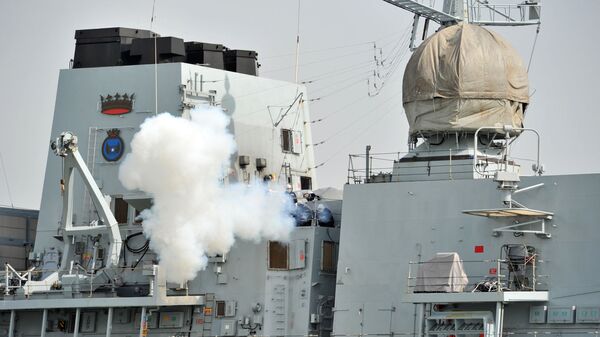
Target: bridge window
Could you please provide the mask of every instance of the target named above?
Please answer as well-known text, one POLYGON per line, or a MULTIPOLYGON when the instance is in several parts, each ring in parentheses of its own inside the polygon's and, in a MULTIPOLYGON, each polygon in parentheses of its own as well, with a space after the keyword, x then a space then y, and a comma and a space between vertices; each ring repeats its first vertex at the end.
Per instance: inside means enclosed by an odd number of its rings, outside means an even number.
POLYGON ((268 268, 275 270, 288 270, 288 245, 280 242, 274 241, 268 241, 268 268))
POLYGON ((323 241, 322 244, 321 267, 321 271, 328 272, 335 272, 337 263, 336 248, 336 243, 332 241, 323 241))
POLYGON ((116 197, 114 201, 114 215, 116 220, 118 224, 127 224, 128 222, 128 218, 129 206, 127 202, 120 197, 116 197))

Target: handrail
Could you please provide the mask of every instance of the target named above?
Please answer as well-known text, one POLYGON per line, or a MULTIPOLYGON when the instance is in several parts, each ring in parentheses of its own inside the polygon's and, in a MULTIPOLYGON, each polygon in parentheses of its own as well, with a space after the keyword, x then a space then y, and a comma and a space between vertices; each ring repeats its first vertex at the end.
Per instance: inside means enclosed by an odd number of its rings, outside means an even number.
MULTIPOLYGON (((4 296, 11 296, 14 290, 20 289, 24 289, 26 295, 33 294, 37 290, 43 289, 42 293, 50 293, 61 292, 61 289, 48 289, 49 283, 40 283, 41 280, 35 280, 35 274, 41 275, 45 273, 54 273, 58 271, 54 269, 49 270, 43 269, 37 269, 33 267, 25 271, 19 271, 7 263, 5 263, 4 280, 4 296)), ((99 287, 110 287, 115 285, 111 282, 100 282, 93 272, 76 263, 72 263, 69 270, 60 273, 60 275, 80 275, 85 278, 85 284, 89 283, 90 288, 89 292, 91 297, 95 289, 99 287)), ((111 272, 117 274, 127 273, 132 272, 131 267, 116 267, 112 268, 102 268, 97 272, 111 272)), ((139 270, 144 267, 138 267, 134 270, 139 270)), ((149 282, 145 285, 151 285, 153 282, 149 282)), ((141 285, 144 283, 135 283, 141 285)), ((27 295, 25 298, 30 299, 27 295)))
POLYGON ((423 261, 419 262, 411 261, 408 262, 409 267, 406 288, 407 293, 415 293, 415 289, 419 286, 419 280, 424 281, 428 281, 426 286, 449 286, 448 280, 462 281, 464 276, 428 275, 419 275, 418 270, 421 266, 428 264, 451 264, 457 262, 461 264, 465 270, 468 270, 467 276, 469 280, 464 286, 463 292, 495 292, 514 291, 517 287, 514 280, 511 276, 510 268, 519 265, 524 268, 528 266, 531 268, 530 281, 533 283, 525 289, 520 284, 521 290, 536 291, 540 278, 547 277, 546 275, 538 275, 537 264, 543 262, 537 259, 537 253, 519 262, 505 258, 474 260, 459 260, 454 262, 446 261, 423 261), (431 283, 432 279, 434 281, 439 280, 440 284, 431 283), (413 269, 417 266, 417 270, 413 269))
MULTIPOLYGON (((537 139, 537 143, 536 162, 534 169, 535 173, 542 175, 543 169, 540 164, 540 135, 538 131, 534 129, 530 128, 515 128, 506 124, 503 128, 505 132, 505 140, 506 144, 503 149, 504 155, 502 156, 504 160, 505 168, 507 168, 509 163, 510 145, 516 138, 510 136, 511 131, 528 131, 532 132, 536 135, 537 139)), ((479 170, 478 165, 478 139, 479 141, 478 135, 481 130, 498 130, 498 127, 481 127, 476 130, 474 137, 474 147, 473 166, 473 170, 479 174, 484 177, 490 177, 492 173, 483 172, 479 170)))

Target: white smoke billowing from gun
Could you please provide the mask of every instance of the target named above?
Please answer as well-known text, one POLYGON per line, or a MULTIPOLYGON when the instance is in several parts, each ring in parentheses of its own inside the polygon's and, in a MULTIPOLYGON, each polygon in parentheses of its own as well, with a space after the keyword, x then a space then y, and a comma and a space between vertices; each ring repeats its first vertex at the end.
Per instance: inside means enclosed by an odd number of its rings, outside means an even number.
POLYGON ((263 238, 286 241, 295 223, 288 212, 291 206, 289 198, 283 191, 268 191, 265 185, 223 185, 221 180, 228 172, 230 166, 229 159, 236 149, 234 138, 227 130, 230 119, 219 108, 207 108, 191 111, 191 120, 164 113, 147 119, 131 142, 131 153, 127 155, 119 170, 119 179, 128 190, 138 189, 150 193, 154 198, 152 208, 142 213, 144 234, 150 239, 150 248, 158 254, 161 268, 166 271, 167 281, 180 283, 194 278, 207 264, 207 255, 227 253, 235 242, 236 237, 257 242, 263 238))

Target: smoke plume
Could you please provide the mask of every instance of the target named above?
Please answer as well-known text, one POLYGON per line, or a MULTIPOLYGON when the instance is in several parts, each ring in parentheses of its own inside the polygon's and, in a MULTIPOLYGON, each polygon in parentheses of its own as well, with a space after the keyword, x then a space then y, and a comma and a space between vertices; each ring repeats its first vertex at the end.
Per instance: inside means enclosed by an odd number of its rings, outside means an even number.
POLYGON ((150 193, 154 200, 152 208, 142 212, 144 234, 150 239, 150 248, 158 254, 161 269, 166 270, 167 281, 180 283, 194 278, 207 264, 207 255, 228 253, 237 238, 258 241, 264 238, 286 242, 293 227, 293 219, 289 216, 290 200, 283 191, 270 191, 262 184, 250 186, 238 184, 225 185, 220 181, 228 172, 230 166, 229 159, 236 149, 234 138, 227 130, 230 119, 219 108, 203 108, 191 112, 191 119, 176 117, 166 113, 149 118, 142 124, 139 132, 135 134, 131 143, 131 152, 127 155, 119 169, 119 179, 128 190, 138 189, 150 193))

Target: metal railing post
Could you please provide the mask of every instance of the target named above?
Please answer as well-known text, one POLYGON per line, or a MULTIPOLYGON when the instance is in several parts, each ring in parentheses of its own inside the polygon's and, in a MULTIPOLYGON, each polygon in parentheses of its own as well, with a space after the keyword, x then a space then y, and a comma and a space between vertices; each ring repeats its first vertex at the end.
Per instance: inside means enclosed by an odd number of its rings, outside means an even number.
POLYGON ((29 272, 27 276, 27 285, 26 283, 27 289, 27 296, 28 298, 31 293, 30 286, 31 276, 31 272, 29 272))
POLYGON ((48 309, 44 309, 43 311, 42 318, 41 326, 40 337, 45 337, 46 335, 47 321, 48 309))
POLYGON ((8 337, 14 337, 15 323, 16 310, 11 310, 10 316, 9 329, 8 333, 8 337))
POLYGON ((10 293, 9 282, 9 272, 8 263, 5 263, 5 294, 7 297, 10 293))
POLYGON ((73 337, 78 337, 79 331, 80 320, 81 312, 81 308, 77 308, 76 310, 74 326, 74 332, 73 337))
POLYGON ((139 337, 143 337, 147 335, 146 316, 146 307, 142 307, 141 310, 140 320, 140 324, 139 337))
POLYGON ((497 272, 496 270, 497 276, 497 292, 501 292, 502 290, 501 273, 501 268, 500 270, 501 264, 500 259, 498 259, 497 262, 497 272))
POLYGON ((449 149, 449 179, 451 180, 453 179, 452 174, 452 149, 449 149))
POLYGON ((406 292, 409 293, 410 293, 410 287, 411 273, 412 265, 412 261, 409 261, 409 268, 407 282, 407 287, 406 292))
POLYGON ((108 309, 108 313, 106 329, 106 337, 111 337, 112 332, 112 328, 113 312, 114 308, 113 307, 109 307, 108 309))
POLYGON ((536 255, 534 255, 533 260, 533 265, 532 267, 533 271, 532 280, 533 278, 532 291, 536 291, 536 285, 537 281, 536 276, 536 265, 537 261, 536 255))

